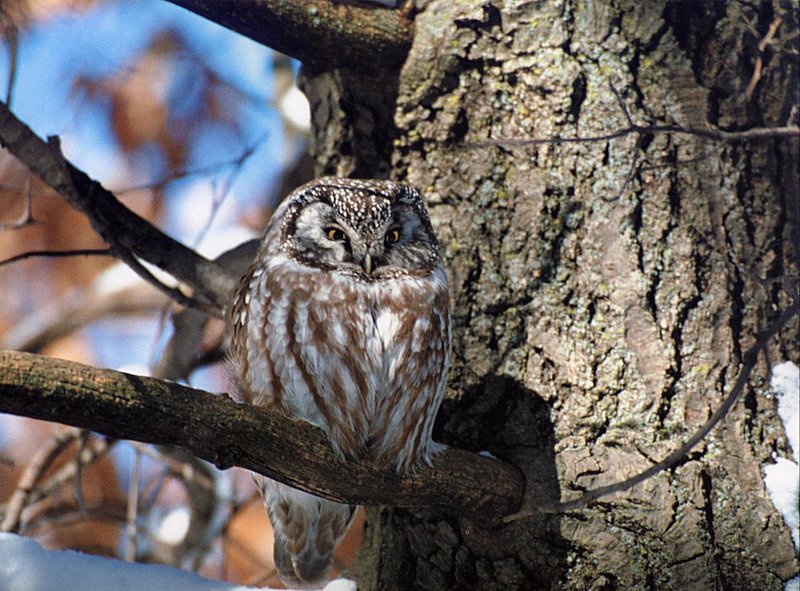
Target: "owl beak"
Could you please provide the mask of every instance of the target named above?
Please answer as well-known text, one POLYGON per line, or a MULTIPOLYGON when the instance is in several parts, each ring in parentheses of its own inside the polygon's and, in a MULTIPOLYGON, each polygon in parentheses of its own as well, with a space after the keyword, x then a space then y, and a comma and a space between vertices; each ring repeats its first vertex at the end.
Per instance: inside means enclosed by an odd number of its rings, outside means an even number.
POLYGON ((361 262, 362 268, 367 275, 369 275, 373 268, 372 259, 371 255, 367 252, 361 262))

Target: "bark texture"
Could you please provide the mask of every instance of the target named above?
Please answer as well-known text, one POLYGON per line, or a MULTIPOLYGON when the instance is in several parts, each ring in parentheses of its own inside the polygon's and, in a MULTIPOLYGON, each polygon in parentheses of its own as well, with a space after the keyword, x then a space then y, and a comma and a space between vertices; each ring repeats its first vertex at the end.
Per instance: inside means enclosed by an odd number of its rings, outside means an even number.
MULTIPOLYGON (((389 153, 393 175, 425 193, 449 266, 456 330, 449 393, 434 436, 445 443, 490 452, 521 467, 527 473, 529 506, 621 480, 667 455, 706 421, 736 378, 743 351, 788 301, 779 278, 797 274, 798 143, 796 138, 727 144, 685 134, 634 134, 611 141, 510 146, 486 140, 600 136, 628 127, 628 114, 639 125, 673 124, 701 128, 708 124, 727 129, 785 125, 797 100, 798 58, 789 51, 758 50, 758 43, 778 14, 785 37, 797 29, 797 8, 788 3, 691 2, 434 0, 417 3, 414 41, 402 72, 377 86, 397 101, 359 101, 359 96, 375 96, 376 81, 346 71, 310 77, 306 88, 317 111, 315 149, 321 171, 383 177, 386 161, 374 155, 389 153), (337 150, 337 138, 362 147, 379 136, 386 142, 366 152, 337 150), (759 54, 764 68, 751 96, 746 93, 759 54)), ((371 509, 360 572, 363 589, 780 589, 799 569, 788 529, 766 495, 760 466, 788 449, 768 390, 769 368, 763 356, 744 395, 725 422, 677 468, 580 512, 536 517, 491 530, 463 520, 421 517, 403 510, 371 509)), ((798 361, 795 324, 770 346, 769 359, 798 361)), ((797 36, 785 48, 797 50, 797 36)))

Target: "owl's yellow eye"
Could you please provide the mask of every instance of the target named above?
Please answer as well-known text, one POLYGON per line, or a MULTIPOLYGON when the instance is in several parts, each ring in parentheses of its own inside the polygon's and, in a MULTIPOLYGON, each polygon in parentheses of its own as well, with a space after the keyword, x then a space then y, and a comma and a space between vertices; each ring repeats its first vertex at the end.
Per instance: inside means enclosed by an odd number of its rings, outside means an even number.
POLYGON ((392 244, 398 242, 400 237, 400 233, 398 229, 393 229, 388 232, 385 237, 385 243, 392 244))
POLYGON ((330 240, 343 242, 347 241, 347 237, 345 233, 342 229, 335 227, 329 227, 324 229, 326 235, 330 240))

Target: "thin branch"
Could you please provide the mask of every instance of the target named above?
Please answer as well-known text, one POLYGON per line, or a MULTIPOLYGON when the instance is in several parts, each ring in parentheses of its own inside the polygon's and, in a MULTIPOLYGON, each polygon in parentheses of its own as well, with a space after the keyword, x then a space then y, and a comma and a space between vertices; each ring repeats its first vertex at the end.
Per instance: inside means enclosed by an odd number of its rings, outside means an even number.
POLYGON ((109 192, 67 161, 60 152, 57 140, 44 141, 34 133, 12 113, 4 103, 0 102, 0 146, 5 147, 48 185, 58 192, 68 203, 85 214, 94 228, 110 246, 116 256, 122 259, 146 279, 182 303, 220 315, 238 279, 222 266, 208 260, 165 234, 124 206, 109 192), (150 263, 188 285, 193 292, 191 297, 161 283, 142 265, 141 260, 150 263))
POLYGON ((179 181, 195 177, 209 176, 229 168, 233 169, 232 175, 236 174, 265 140, 266 134, 263 137, 257 140, 251 145, 245 148, 243 152, 238 156, 227 161, 219 162, 203 167, 179 170, 157 181, 140 185, 126 186, 112 189, 114 193, 119 195, 143 191, 159 191, 172 184, 179 181))
POLYGON ((62 258, 82 256, 114 256, 113 252, 109 249, 74 249, 70 250, 45 250, 31 251, 0 260, 0 267, 18 262, 19 261, 37 257, 48 258, 62 258))
POLYGON ((73 487, 73 495, 80 510, 85 513, 88 512, 88 506, 83 495, 82 479, 83 475, 83 465, 82 458, 89 442, 91 438, 91 433, 86 430, 81 430, 78 439, 79 446, 73 462, 70 462, 75 468, 73 487))
POLYGON ((666 133, 696 136, 707 139, 732 143, 761 139, 776 138, 800 138, 800 128, 791 126, 777 127, 763 127, 737 131, 728 131, 713 127, 700 128, 686 127, 678 125, 658 125, 644 126, 635 123, 621 96, 613 84, 610 84, 610 89, 628 124, 626 127, 610 133, 597 136, 581 137, 528 138, 520 139, 500 138, 466 144, 468 148, 481 148, 497 146, 530 146, 550 144, 555 145, 573 143, 586 143, 612 141, 633 134, 643 135, 648 134, 666 133))
POLYGON ((0 340, 0 347, 31 352, 38 352, 49 344, 74 332, 97 320, 111 316, 148 314, 164 306, 169 300, 159 291, 150 285, 142 282, 129 286, 122 286, 110 292, 99 285, 102 281, 102 277, 89 288, 73 292, 51 302, 47 307, 40 309, 24 318, 7 332, 0 340))
POLYGON ((800 128, 791 126, 777 127, 755 128, 739 131, 727 131, 716 128, 694 128, 675 125, 662 125, 644 126, 636 124, 608 134, 585 137, 564 137, 516 139, 500 138, 466 144, 470 148, 482 148, 496 146, 529 146, 549 144, 557 145, 561 144, 602 142, 618 139, 633 134, 647 134, 668 133, 695 136, 711 140, 733 143, 762 139, 791 138, 800 138, 800 128))
POLYGON ((505 517, 504 522, 508 523, 530 517, 538 513, 560 513, 584 508, 597 499, 615 493, 624 491, 642 482, 663 471, 671 469, 686 457, 688 453, 712 431, 727 414, 742 393, 762 351, 766 348, 770 340, 784 328, 798 313, 800 305, 795 301, 792 306, 784 310, 776 320, 760 334, 756 341, 743 356, 742 366, 735 384, 728 395, 703 426, 699 429, 680 447, 667 455, 664 459, 636 475, 623 481, 588 491, 574 500, 549 504, 544 503, 532 510, 527 510, 505 517))
MULTIPOLYGON (((182 305, 205 310, 210 313, 214 312, 209 303, 194 298, 186 294, 178 288, 170 287, 154 275, 137 257, 134 253, 134 249, 128 244, 124 244, 114 232, 109 230, 113 227, 113 222, 106 228, 105 240, 110 246, 116 257, 123 261, 135 272, 149 283, 155 286, 173 300, 182 305)), ((61 150, 60 139, 56 136, 48 136, 47 143, 55 157, 55 164, 60 170, 62 178, 66 179, 67 183, 66 189, 68 194, 77 195, 78 191, 67 162, 61 150)))
POLYGON ((762 76, 763 58, 763 54, 768 46, 773 44, 775 35, 783 20, 782 16, 778 15, 772 21, 765 36, 761 39, 758 45, 758 54, 755 63, 753 73, 744 93, 744 98, 749 100, 762 76))
POLYGON ((258 42, 296 59, 317 70, 325 70, 342 67, 377 73, 399 69, 404 62, 411 45, 413 25, 404 11, 323 0, 238 0, 221 3, 214 0, 169 0, 173 3, 258 42))
POLYGON ((40 486, 32 491, 28 499, 28 504, 32 505, 53 494, 70 481, 79 480, 82 469, 100 458, 109 451, 111 447, 107 438, 101 437, 91 439, 86 447, 76 456, 75 461, 66 464, 50 477, 40 486))
POLYGON ((156 448, 145 446, 138 447, 139 452, 157 462, 162 463, 169 474, 178 478, 185 483, 193 483, 203 488, 210 489, 213 487, 213 482, 207 475, 195 469, 191 464, 178 460, 156 448))
POLYGON ((134 562, 136 558, 137 544, 137 518, 138 514, 139 484, 141 464, 141 456, 140 445, 134 446, 135 453, 131 472, 127 499, 126 522, 125 535, 126 541, 124 559, 128 562, 134 562))
POLYGON ((422 466, 414 473, 401 476, 386 466, 371 462, 347 462, 334 454, 323 431, 313 426, 272 411, 235 403, 230 399, 177 384, 20 352, 4 351, 0 353, 0 411, 88 428, 111 437, 177 446, 222 468, 241 466, 305 491, 342 502, 373 505, 385 504, 419 511, 464 515, 493 523, 502 516, 519 510, 524 490, 523 476, 516 467, 460 449, 448 448, 436 456, 432 467, 422 466))
POLYGON ((5 102, 10 105, 12 101, 13 94, 17 78, 19 57, 19 31, 17 27, 5 10, 3 10, 4 7, 0 5, 0 28, 2 28, 3 40, 8 49, 9 57, 9 67, 6 90, 5 102))
POLYGON ((6 506, 6 510, 3 520, 0 524, 0 532, 17 532, 20 526, 22 513, 35 486, 45 472, 68 445, 78 438, 80 432, 75 429, 66 429, 53 435, 46 445, 39 450, 37 454, 22 474, 15 490, 6 506))

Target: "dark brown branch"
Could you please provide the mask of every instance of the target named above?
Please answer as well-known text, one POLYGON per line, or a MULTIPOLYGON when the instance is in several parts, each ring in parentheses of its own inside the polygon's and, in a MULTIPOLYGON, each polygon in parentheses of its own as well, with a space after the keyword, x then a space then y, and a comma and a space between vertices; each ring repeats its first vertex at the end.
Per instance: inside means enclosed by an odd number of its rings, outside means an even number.
POLYGON ((5 147, 32 171, 57 192, 71 205, 85 214, 94 228, 109 245, 116 256, 128 264, 147 280, 179 302, 220 315, 230 293, 238 280, 222 266, 208 260, 165 234, 124 206, 107 190, 64 159, 55 141, 45 141, 39 137, 15 116, 4 103, 0 102, 0 146, 5 147), (152 264, 189 286, 194 292, 191 297, 158 281, 141 264, 140 259, 152 264))
POLYGON ((716 128, 694 128, 675 125, 658 125, 646 126, 634 124, 614 132, 597 136, 580 137, 526 138, 519 139, 501 138, 469 143, 467 147, 472 148, 483 148, 495 146, 529 146, 549 144, 587 143, 608 141, 621 138, 633 134, 648 134, 667 133, 693 136, 730 143, 736 143, 761 139, 800 138, 800 128, 788 126, 782 127, 754 128, 738 131, 727 131, 716 128))
POLYGON ((582 137, 525 138, 517 139, 505 138, 492 139, 480 142, 469 143, 468 148, 482 148, 494 146, 530 146, 548 144, 587 143, 609 141, 633 134, 643 135, 661 133, 684 135, 690 135, 711 140, 733 143, 763 139, 778 138, 800 138, 800 128, 791 126, 755 128, 737 131, 728 131, 713 127, 701 128, 694 128, 671 124, 667 125, 640 125, 635 123, 625 103, 614 85, 610 83, 610 88, 628 124, 626 127, 610 133, 598 136, 582 137))
POLYGON ((380 464, 345 462, 333 453, 323 432, 307 423, 248 405, 237 404, 228 398, 172 383, 20 352, 0 351, 0 412, 59 422, 97 431, 111 437, 179 447, 222 468, 237 466, 253 470, 301 489, 336 500, 369 505, 384 504, 425 512, 443 512, 491 522, 520 508, 525 483, 519 469, 501 462, 451 447, 436 456, 433 467, 421 467, 415 474, 400 476, 380 464))
POLYGON ((113 256, 112 250, 106 249, 74 249, 72 250, 42 250, 25 252, 0 261, 0 267, 31 258, 39 257, 48 258, 62 258, 82 256, 113 256))
POLYGON ((408 20, 404 11, 328 0, 229 0, 225 2, 214 0, 170 0, 171 2, 258 42, 296 59, 317 70, 325 70, 342 67, 377 73, 401 68, 410 47, 412 36, 412 23, 408 20))

